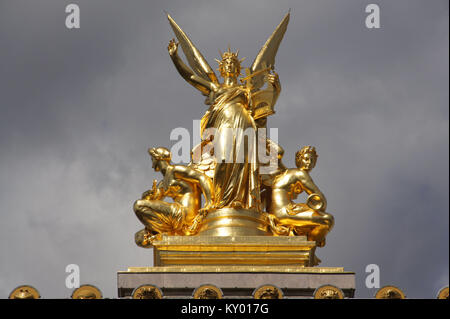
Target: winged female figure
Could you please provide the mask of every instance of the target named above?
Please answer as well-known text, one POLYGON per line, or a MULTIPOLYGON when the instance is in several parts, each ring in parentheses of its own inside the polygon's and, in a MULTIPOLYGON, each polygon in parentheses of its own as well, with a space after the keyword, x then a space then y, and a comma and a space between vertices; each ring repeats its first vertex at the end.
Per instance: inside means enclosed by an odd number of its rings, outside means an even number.
MULTIPOLYGON (((177 70, 184 79, 206 97, 205 104, 210 105, 201 121, 202 146, 211 137, 205 137, 205 132, 211 128, 215 130, 214 141, 214 165, 205 165, 213 178, 214 198, 213 207, 217 209, 228 207, 260 210, 260 179, 258 174, 257 140, 246 137, 245 131, 252 130, 256 133, 256 128, 265 127, 265 120, 267 116, 273 113, 273 108, 281 89, 277 73, 271 73, 274 67, 276 52, 287 28, 289 17, 289 12, 283 19, 261 49, 250 68, 246 70, 246 75, 239 84, 238 78, 241 74, 241 61, 238 57, 238 52, 233 52, 229 49, 222 54, 218 69, 223 80, 219 81, 216 75, 205 59, 184 32, 168 14, 168 19, 178 41, 173 39, 169 42, 168 49, 169 54, 177 70), (185 54, 188 65, 184 63, 178 54, 179 44, 185 54), (236 161, 239 154, 244 154, 243 160, 236 161), (262 89, 267 81, 267 87, 262 89), (231 131, 233 136, 229 136, 231 131)), ((203 165, 197 165, 197 169, 203 165)))

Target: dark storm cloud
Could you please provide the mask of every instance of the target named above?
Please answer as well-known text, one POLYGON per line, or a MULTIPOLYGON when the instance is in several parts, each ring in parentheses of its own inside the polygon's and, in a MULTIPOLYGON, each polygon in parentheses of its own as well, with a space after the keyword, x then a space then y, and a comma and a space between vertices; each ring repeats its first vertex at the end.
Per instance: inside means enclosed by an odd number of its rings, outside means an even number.
POLYGON ((373 262, 381 266, 381 284, 394 284, 404 289, 409 297, 434 297, 437 290, 448 283, 448 1, 379 1, 381 12, 381 30, 369 30, 364 27, 366 1, 193 1, 150 2, 146 1, 77 1, 81 10, 81 29, 69 30, 64 27, 66 2, 57 1, 9 1, 0 3, 0 93, 0 177, 0 247, 2 254, 0 285, 0 297, 6 297, 15 286, 25 282, 36 286, 44 297, 63 297, 71 294, 64 284, 66 264, 80 264, 82 282, 98 285, 107 297, 116 297, 115 272, 131 266, 151 265, 151 251, 135 247, 132 234, 141 228, 131 209, 133 201, 159 176, 152 172, 146 150, 150 146, 170 146, 169 134, 174 127, 185 127, 192 131, 192 119, 199 119, 206 109, 202 97, 178 76, 166 52, 168 40, 173 37, 163 11, 170 12, 215 69, 218 49, 239 48, 248 68, 261 46, 287 11, 292 7, 290 24, 277 56, 276 71, 280 74, 283 90, 276 106, 277 112, 269 121, 270 126, 279 128, 279 141, 286 151, 285 162, 292 167, 294 153, 301 145, 314 144, 319 152, 318 166, 311 174, 328 198, 330 212, 336 217, 336 226, 327 238, 327 246, 317 251, 325 266, 342 266, 357 273, 357 296, 368 297, 375 292, 364 287, 365 266, 373 262))

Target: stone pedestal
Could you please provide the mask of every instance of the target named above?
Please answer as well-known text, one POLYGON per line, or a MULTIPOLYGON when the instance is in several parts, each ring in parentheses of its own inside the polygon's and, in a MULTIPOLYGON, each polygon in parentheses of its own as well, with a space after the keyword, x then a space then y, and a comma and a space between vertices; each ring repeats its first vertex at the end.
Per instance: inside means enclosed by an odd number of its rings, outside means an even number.
POLYGON ((203 236, 163 236, 161 240, 154 243, 154 267, 131 267, 126 271, 118 272, 118 298, 129 298, 135 288, 144 285, 151 285, 159 288, 165 298, 192 298, 194 290, 203 285, 213 285, 221 290, 224 298, 252 298, 256 288, 265 285, 274 286, 281 290, 284 298, 311 298, 315 290, 324 285, 332 285, 340 288, 347 298, 353 298, 355 289, 355 273, 347 272, 341 267, 311 267, 319 262, 315 256, 315 243, 307 241, 306 237, 238 236, 223 237, 203 236))
POLYGON ((161 289, 165 298, 191 298, 195 289, 204 284, 214 285, 222 290, 224 298, 251 298, 255 289, 263 285, 272 285, 281 289, 285 298, 312 298, 314 291, 319 287, 325 285, 332 285, 341 289, 347 298, 353 298, 355 289, 355 274, 351 272, 345 272, 343 268, 315 267, 309 267, 237 266, 168 266, 164 267, 134 267, 118 273, 118 298, 129 298, 135 288, 145 284, 155 285, 161 289))

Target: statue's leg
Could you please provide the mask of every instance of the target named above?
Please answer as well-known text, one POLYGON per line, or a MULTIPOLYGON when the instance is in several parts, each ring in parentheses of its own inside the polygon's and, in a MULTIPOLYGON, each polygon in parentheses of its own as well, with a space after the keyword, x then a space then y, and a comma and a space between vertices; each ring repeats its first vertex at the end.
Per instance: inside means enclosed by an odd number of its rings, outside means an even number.
POLYGON ((299 235, 306 235, 309 241, 316 241, 318 246, 321 247, 325 245, 325 238, 327 234, 334 226, 334 218, 331 214, 324 212, 316 211, 309 209, 305 210, 306 204, 295 204, 288 208, 285 207, 277 212, 276 215, 281 225, 289 225, 293 226, 296 234, 299 235))
POLYGON ((317 246, 322 247, 325 245, 326 235, 330 232, 334 225, 334 218, 331 214, 322 212, 314 212, 313 216, 312 223, 316 225, 309 234, 308 238, 317 242, 317 246))
POLYGON ((137 200, 134 204, 134 210, 138 219, 145 225, 147 230, 153 233, 163 233, 174 234, 181 228, 184 220, 184 211, 180 203, 169 203, 158 200, 137 200))

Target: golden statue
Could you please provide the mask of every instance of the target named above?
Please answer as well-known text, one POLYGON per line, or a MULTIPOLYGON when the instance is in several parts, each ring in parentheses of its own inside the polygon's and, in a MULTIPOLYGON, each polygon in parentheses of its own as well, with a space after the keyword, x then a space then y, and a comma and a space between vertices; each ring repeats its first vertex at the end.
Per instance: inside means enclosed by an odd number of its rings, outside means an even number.
POLYGON ((201 132, 202 136, 211 128, 215 129, 214 140, 215 164, 213 177, 214 191, 214 208, 218 209, 228 207, 260 210, 260 201, 257 151, 256 138, 245 145, 245 132, 255 132, 257 128, 255 121, 259 118, 272 114, 271 110, 281 90, 277 74, 267 74, 273 66, 276 52, 286 29, 289 18, 289 13, 281 23, 263 47, 253 63, 251 69, 247 70, 248 76, 242 80, 246 85, 239 84, 238 78, 241 73, 241 62, 238 58, 238 52, 228 51, 222 54, 218 69, 223 79, 223 83, 219 82, 214 72, 186 35, 170 16, 167 17, 182 47, 191 69, 182 61, 177 52, 178 45, 175 40, 171 40, 168 47, 169 54, 177 70, 186 81, 207 97, 205 103, 210 106, 201 120, 201 132), (267 80, 269 84, 266 89, 260 90, 267 80), (241 162, 235 159, 242 156, 241 162), (229 129, 240 129, 233 132, 229 129), (248 151, 243 150, 247 145, 248 151), (269 111, 260 111, 268 108, 269 111))
MULTIPOLYGON (((218 71, 224 80, 220 81, 203 56, 184 32, 168 14, 168 19, 178 41, 169 40, 168 52, 179 74, 190 84, 206 97, 205 104, 209 106, 200 122, 201 143, 192 149, 192 162, 188 165, 172 165, 170 151, 162 147, 149 149, 154 169, 161 172, 164 177, 160 182, 154 181, 152 189, 146 192, 134 203, 134 211, 145 228, 135 234, 135 241, 139 246, 150 247, 164 236, 208 236, 212 237, 261 236, 301 236, 318 246, 324 246, 326 234, 332 229, 334 222, 333 216, 326 212, 326 198, 308 174, 316 164, 317 156, 314 147, 305 147, 296 154, 296 169, 287 169, 281 161, 284 149, 266 136, 267 117, 275 113, 275 104, 281 91, 278 74, 274 72, 275 57, 288 25, 290 15, 288 12, 263 46, 250 67, 245 69, 245 76, 240 78, 243 59, 238 59, 238 52, 232 52, 230 48, 220 56, 218 71), (305 203, 295 203, 294 200, 302 191, 309 195, 305 203), (183 62, 178 53, 180 45, 188 63, 183 62), (172 198, 173 202, 163 201, 167 197, 172 198)), ((299 263, 303 265, 314 265, 318 263, 310 260, 299 263)))
POLYGON ((330 231, 334 224, 334 219, 332 215, 325 212, 326 206, 326 198, 315 184, 308 173, 315 167, 318 156, 314 147, 306 146, 296 153, 296 165, 299 169, 287 169, 283 172, 275 177, 271 186, 271 193, 272 197, 268 204, 268 211, 274 218, 276 225, 274 232, 280 235, 306 235, 308 240, 315 241, 319 247, 325 246, 325 236, 330 231), (309 195, 305 203, 294 203, 293 200, 304 191, 309 195))
POLYGON ((149 247, 151 243, 159 234, 177 235, 192 235, 195 231, 195 219, 197 215, 209 209, 212 204, 212 183, 209 177, 208 177, 201 172, 185 166, 179 165, 170 165, 171 155, 169 150, 162 147, 149 149, 148 151, 152 158, 152 167, 163 174, 164 178, 157 186, 154 180, 153 188, 143 193, 142 199, 136 201, 134 205, 134 210, 138 218, 146 227, 142 230, 136 233, 135 240, 138 245, 144 247, 149 247), (206 203, 204 208, 200 208, 200 193, 203 193, 206 203), (173 203, 162 201, 166 197, 172 197, 173 203))

